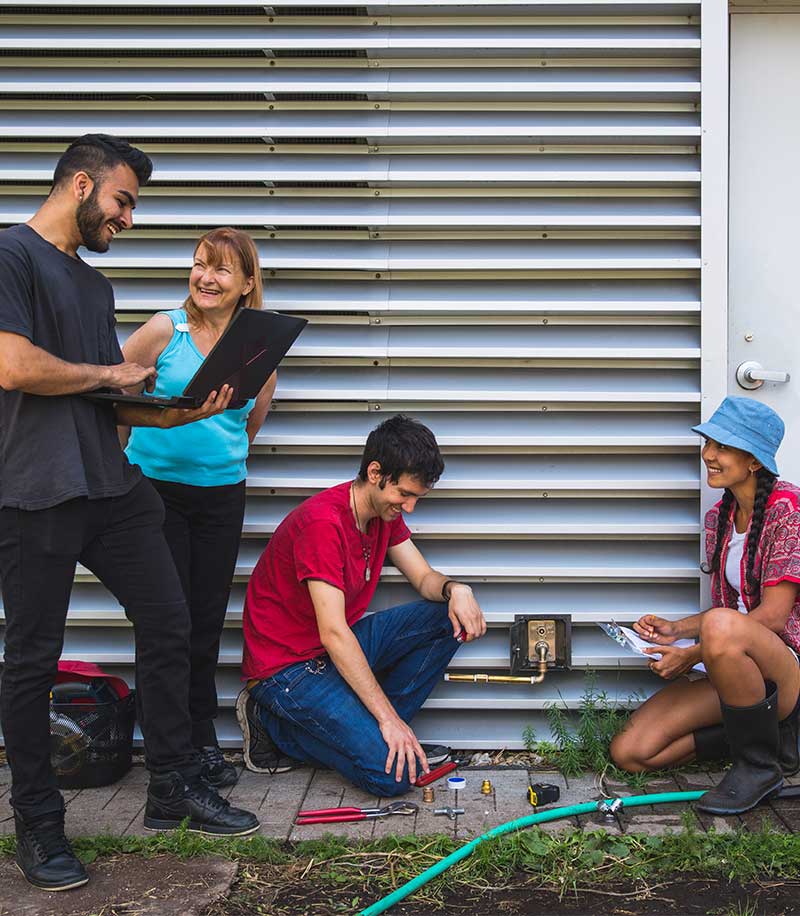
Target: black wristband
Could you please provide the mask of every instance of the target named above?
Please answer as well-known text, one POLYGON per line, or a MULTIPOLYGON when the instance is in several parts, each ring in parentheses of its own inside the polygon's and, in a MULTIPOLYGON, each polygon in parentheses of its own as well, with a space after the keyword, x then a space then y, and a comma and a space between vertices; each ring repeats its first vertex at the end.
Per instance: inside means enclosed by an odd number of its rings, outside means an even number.
POLYGON ((446 589, 448 585, 457 584, 464 584, 457 580, 451 579, 446 579, 442 586, 441 593, 442 597, 445 602, 449 602, 450 596, 446 593, 446 589))

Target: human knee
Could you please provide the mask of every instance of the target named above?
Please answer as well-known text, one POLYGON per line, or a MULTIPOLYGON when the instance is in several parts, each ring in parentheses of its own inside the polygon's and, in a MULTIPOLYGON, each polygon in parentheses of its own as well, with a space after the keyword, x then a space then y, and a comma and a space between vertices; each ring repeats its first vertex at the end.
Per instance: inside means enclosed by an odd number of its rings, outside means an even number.
POLYGON ((642 771, 647 768, 637 752, 638 742, 629 730, 618 733, 612 740, 609 750, 612 761, 619 768, 627 772, 636 773, 642 771))
POLYGON ((700 643, 704 653, 719 654, 736 650, 740 648, 743 639, 745 618, 738 611, 728 608, 712 608, 702 615, 700 626, 700 643))

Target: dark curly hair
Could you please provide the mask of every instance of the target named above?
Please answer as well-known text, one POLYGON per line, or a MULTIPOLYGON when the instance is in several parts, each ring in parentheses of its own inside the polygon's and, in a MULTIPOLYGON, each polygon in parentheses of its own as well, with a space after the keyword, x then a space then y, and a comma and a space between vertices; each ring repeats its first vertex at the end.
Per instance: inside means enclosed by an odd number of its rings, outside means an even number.
POLYGON ((74 140, 60 158, 54 172, 52 189, 56 189, 76 173, 84 170, 95 182, 100 182, 106 173, 120 164, 128 165, 136 176, 140 187, 148 183, 152 173, 153 164, 146 154, 123 139, 110 135, 97 133, 84 135, 74 140))
MULTIPOLYGON (((755 557, 763 525, 765 508, 778 478, 763 467, 756 472, 756 492, 750 526, 746 567, 746 582, 748 591, 755 592, 760 585, 754 573, 755 557)), ((722 547, 727 534, 734 497, 732 491, 725 489, 719 509, 716 544, 715 551, 710 564, 703 564, 700 569, 707 574, 719 572, 722 547)))
POLYGON ((384 421, 369 434, 362 457, 359 476, 362 481, 367 479, 367 470, 370 463, 376 460, 380 465, 383 477, 382 488, 388 478, 395 484, 404 473, 416 478, 426 487, 431 487, 440 477, 444 469, 444 462, 434 435, 425 425, 410 417, 399 414, 384 421))

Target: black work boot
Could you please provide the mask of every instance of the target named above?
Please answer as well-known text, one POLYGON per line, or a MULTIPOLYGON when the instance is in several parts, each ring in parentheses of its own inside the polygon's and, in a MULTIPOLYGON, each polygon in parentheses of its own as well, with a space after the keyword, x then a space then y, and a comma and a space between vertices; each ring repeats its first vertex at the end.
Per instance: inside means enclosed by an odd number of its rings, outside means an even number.
POLYGON ((800 695, 791 713, 779 723, 779 763, 784 777, 794 776, 800 769, 800 753, 798 753, 798 720, 800 720, 800 695))
POLYGON ((730 748, 723 723, 701 728, 693 732, 695 747, 695 762, 713 761, 730 758, 730 748))
POLYGON ((37 888, 48 891, 65 891, 85 885, 90 880, 82 863, 78 860, 64 834, 63 814, 56 813, 27 825, 15 811, 16 849, 16 864, 26 879, 37 888))
POLYGON ((257 831, 260 825, 255 815, 247 811, 233 807, 198 776, 186 778, 177 770, 162 774, 152 774, 149 782, 143 826, 152 830, 168 830, 177 828, 188 817, 188 830, 220 836, 243 836, 257 831))
POLYGON ((746 707, 733 707, 721 702, 723 721, 731 750, 733 765, 716 788, 705 793, 696 804, 700 810, 717 815, 732 815, 747 811, 780 790, 784 780, 778 760, 779 736, 777 701, 777 690, 770 684, 773 689, 762 702, 746 707))
MULTIPOLYGON (((779 750, 778 761, 784 778, 792 776, 800 771, 800 754, 797 749, 800 738, 798 731, 798 722, 800 718, 800 695, 793 711, 784 719, 779 722, 779 750)), ((713 761, 730 758, 730 747, 722 723, 699 729, 693 733, 695 744, 695 762, 713 761)), ((765 682, 768 694, 775 689, 773 682, 765 682)))
POLYGON ((200 775, 204 782, 216 789, 223 788, 235 785, 238 780, 238 773, 234 765, 226 761, 218 745, 210 745, 197 749, 201 767, 200 775))

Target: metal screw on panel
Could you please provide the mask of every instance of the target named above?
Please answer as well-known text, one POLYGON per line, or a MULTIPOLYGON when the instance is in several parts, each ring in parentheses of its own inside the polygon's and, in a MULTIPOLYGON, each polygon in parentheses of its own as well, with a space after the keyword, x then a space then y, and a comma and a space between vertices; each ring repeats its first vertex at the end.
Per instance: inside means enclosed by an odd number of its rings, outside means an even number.
POLYGON ((745 333, 744 337, 745 341, 749 342, 753 342, 754 336, 752 332, 747 332, 749 333, 745 333))

